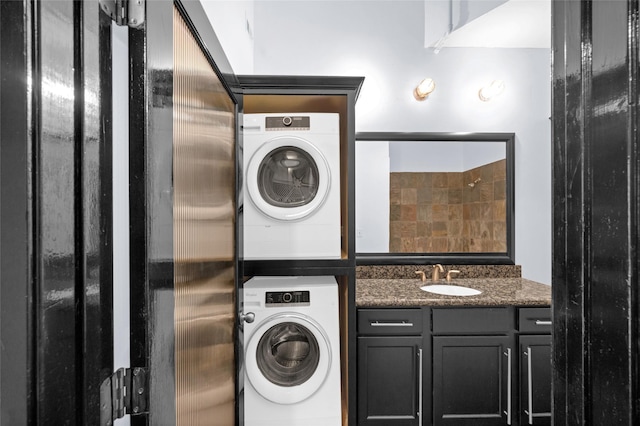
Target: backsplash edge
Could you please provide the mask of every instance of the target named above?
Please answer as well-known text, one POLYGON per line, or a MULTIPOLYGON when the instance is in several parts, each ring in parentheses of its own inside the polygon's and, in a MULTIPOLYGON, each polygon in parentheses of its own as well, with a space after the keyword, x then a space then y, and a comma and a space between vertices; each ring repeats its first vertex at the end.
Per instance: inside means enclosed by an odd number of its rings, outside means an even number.
MULTIPOLYGON (((411 279, 416 278, 416 271, 424 271, 428 278, 432 271, 433 265, 358 265, 356 268, 356 279, 411 279)), ((454 277, 456 278, 521 278, 521 265, 445 265, 445 271, 458 270, 461 272, 454 277)))

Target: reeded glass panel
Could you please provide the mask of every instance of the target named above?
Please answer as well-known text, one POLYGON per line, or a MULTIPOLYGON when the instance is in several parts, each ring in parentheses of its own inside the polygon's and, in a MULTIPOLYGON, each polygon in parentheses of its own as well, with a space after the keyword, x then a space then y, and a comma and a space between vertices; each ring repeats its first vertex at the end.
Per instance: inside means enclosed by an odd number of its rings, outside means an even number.
POLYGON ((235 383, 234 339, 235 315, 234 301, 235 235, 234 227, 235 209, 235 106, 179 12, 174 8, 173 142, 174 146, 173 160, 174 200, 175 323, 176 425, 234 425, 235 383))

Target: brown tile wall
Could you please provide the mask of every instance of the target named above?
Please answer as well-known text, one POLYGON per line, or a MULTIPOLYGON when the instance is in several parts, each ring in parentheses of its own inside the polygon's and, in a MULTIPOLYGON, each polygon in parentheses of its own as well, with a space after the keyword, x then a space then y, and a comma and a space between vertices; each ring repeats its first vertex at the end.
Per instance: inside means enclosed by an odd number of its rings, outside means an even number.
POLYGON ((465 172, 419 173, 402 172, 390 174, 390 240, 389 251, 406 253, 417 252, 506 252, 506 160, 500 160, 465 172), (480 179, 473 187, 467 185, 480 179))

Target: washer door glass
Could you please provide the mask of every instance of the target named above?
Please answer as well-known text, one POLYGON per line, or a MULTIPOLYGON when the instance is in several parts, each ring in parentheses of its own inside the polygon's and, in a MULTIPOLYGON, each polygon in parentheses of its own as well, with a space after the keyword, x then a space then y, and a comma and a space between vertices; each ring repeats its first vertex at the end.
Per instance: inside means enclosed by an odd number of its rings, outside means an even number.
POLYGON ((246 330, 250 335, 246 341, 245 358, 246 377, 257 392, 266 399, 281 404, 293 404, 305 400, 320 389, 328 375, 332 365, 331 348, 328 337, 322 328, 313 319, 299 313, 281 313, 272 316, 257 324, 255 330, 246 330))
POLYGON ((284 136, 271 139, 260 146, 253 154, 247 163, 245 184, 249 198, 259 211, 272 218, 284 221, 300 220, 312 214, 322 206, 330 190, 331 172, 324 156, 313 144, 304 139, 292 136, 284 136))
POLYGON ((291 146, 285 146, 273 150, 262 160, 258 172, 258 188, 263 199, 272 206, 281 207, 294 207, 303 206, 311 202, 317 194, 319 178, 317 165, 311 156, 299 148, 291 146))
POLYGON ((285 322, 272 327, 263 335, 258 344, 256 355, 256 359, 258 367, 262 373, 270 382, 282 386, 297 386, 307 381, 316 370, 319 360, 319 347, 315 336, 303 325, 290 322, 285 322))

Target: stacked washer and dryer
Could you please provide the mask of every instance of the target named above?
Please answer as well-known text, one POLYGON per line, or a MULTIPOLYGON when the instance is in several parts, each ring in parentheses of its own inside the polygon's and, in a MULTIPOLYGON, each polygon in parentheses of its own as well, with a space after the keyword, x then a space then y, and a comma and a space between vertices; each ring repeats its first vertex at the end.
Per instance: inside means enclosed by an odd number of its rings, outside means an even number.
MULTIPOLYGON (((342 426, 338 287, 334 276, 281 276, 277 277, 255 277, 244 283, 243 294, 245 324, 243 332, 244 352, 244 425, 251 426, 342 426)), ((341 255, 340 184, 340 148, 339 115, 331 113, 246 114, 243 122, 244 140, 243 165, 244 259, 251 260, 339 259, 341 255)))

